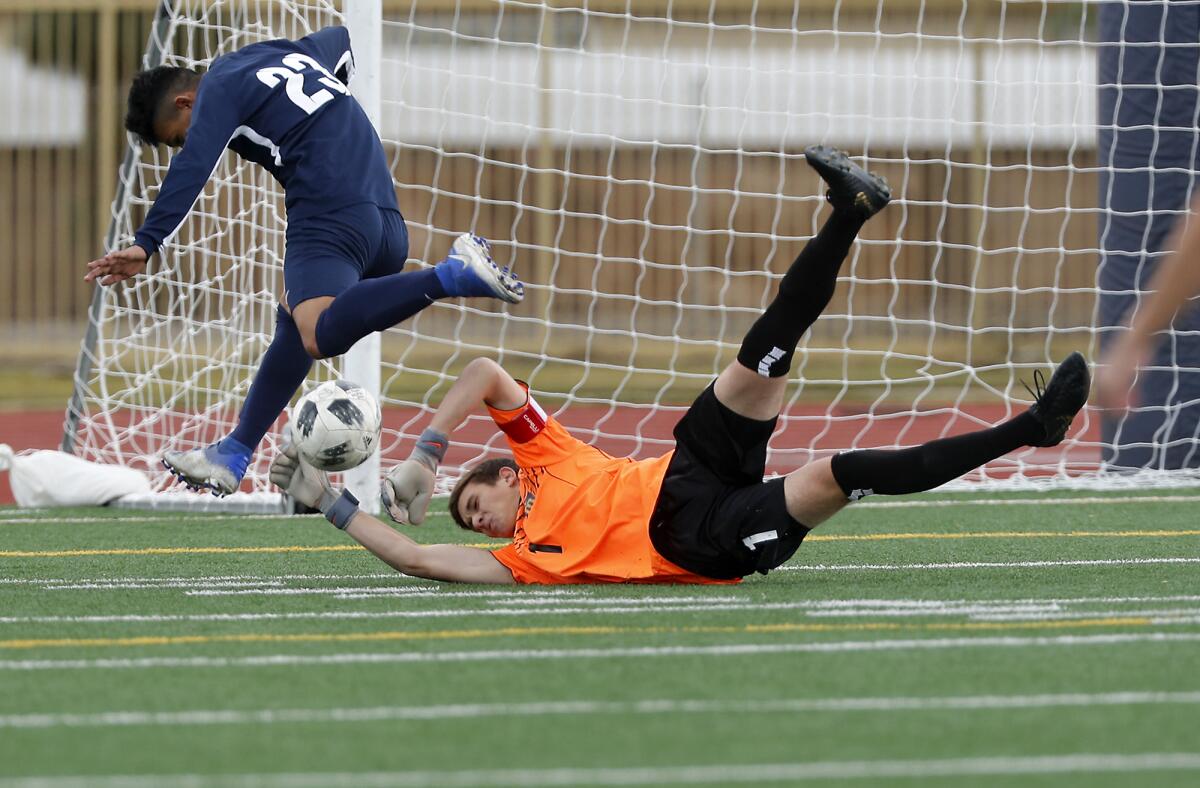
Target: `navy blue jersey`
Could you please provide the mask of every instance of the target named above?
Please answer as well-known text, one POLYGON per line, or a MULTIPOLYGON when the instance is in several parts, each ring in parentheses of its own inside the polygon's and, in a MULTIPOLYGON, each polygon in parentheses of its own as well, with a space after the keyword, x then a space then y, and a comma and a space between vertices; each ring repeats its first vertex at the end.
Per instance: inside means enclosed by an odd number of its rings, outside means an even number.
POLYGON ((329 27, 295 41, 282 39, 253 44, 216 59, 200 81, 184 146, 172 160, 155 201, 134 241, 152 255, 178 230, 227 148, 267 169, 283 185, 289 223, 330 210, 365 202, 398 211, 388 164, 380 140, 364 111, 345 87, 354 68, 349 35, 344 27, 329 27))

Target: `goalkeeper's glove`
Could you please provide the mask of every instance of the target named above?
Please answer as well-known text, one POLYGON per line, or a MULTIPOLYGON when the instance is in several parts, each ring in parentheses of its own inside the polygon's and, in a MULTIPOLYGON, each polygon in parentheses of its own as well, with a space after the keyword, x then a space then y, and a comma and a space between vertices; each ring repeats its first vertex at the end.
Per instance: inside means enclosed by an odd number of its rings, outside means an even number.
POLYGON ((339 495, 330 485, 326 474, 316 469, 300 457, 298 449, 292 442, 289 427, 279 452, 273 460, 269 470, 270 481, 300 503, 308 507, 317 509, 339 529, 345 529, 358 509, 358 500, 348 491, 344 491, 339 495))
POLYGON ((391 470, 381 484, 381 502, 391 518, 398 523, 417 525, 423 523, 433 494, 437 468, 444 457, 449 444, 448 436, 436 430, 426 429, 421 435, 409 458, 391 470))

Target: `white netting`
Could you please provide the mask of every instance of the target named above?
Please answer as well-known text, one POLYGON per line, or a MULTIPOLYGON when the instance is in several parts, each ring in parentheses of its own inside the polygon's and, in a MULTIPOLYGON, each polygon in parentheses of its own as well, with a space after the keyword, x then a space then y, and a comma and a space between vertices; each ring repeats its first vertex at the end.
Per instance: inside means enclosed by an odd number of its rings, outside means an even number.
MULTIPOLYGON (((402 457, 465 362, 489 354, 517 374, 580 436, 614 453, 653 456, 670 448, 670 427, 694 395, 727 363, 788 265, 825 216, 820 182, 804 163, 801 149, 817 141, 843 147, 889 178, 897 200, 869 224, 844 267, 836 296, 797 354, 787 410, 774 441, 768 470, 781 473, 839 448, 906 445, 995 423, 1024 409, 1030 400, 1020 382, 1077 349, 1094 356, 1097 246, 1095 7, 1089 4, 925 2, 886 10, 884 2, 577 3, 573 4, 440 2, 384 3, 381 129, 417 262, 439 261, 455 235, 469 229, 493 239, 499 262, 514 265, 528 283, 525 303, 504 310, 479 301, 439 303, 383 337, 384 453, 402 457)), ((81 440, 86 454, 125 461, 150 458, 165 441, 206 443, 227 431, 269 335, 282 240, 279 194, 270 177, 230 157, 166 262, 171 266, 107 307, 81 440), (96 413, 148 413, 132 431, 96 413)), ((272 21, 274 35, 293 35, 337 15, 322 4, 308 4, 294 17, 267 3, 180 4, 176 22, 199 62, 219 52, 212 43, 249 43, 272 21)), ((1013 453, 970 478, 990 482, 1115 483, 1100 472, 1099 420, 1085 413, 1062 447, 1013 453)), ((458 433, 448 472, 504 446, 481 416, 458 433)), ((166 162, 147 161, 137 172, 130 203, 141 211, 166 162)), ((132 230, 127 204, 117 213, 123 235, 132 230)))
MULTIPOLYGON (((417 257, 434 260, 453 233, 468 227, 498 240, 498 257, 517 266, 529 283, 528 301, 503 315, 442 306, 422 313, 384 347, 385 385, 405 392, 392 401, 434 406, 460 362, 483 352, 522 374, 580 434, 614 452, 651 456, 670 448, 670 426, 693 396, 727 363, 787 266, 824 219, 823 187, 803 162, 802 148, 817 141, 845 148, 888 177, 899 199, 869 225, 845 266, 836 297, 798 355, 789 407, 773 443, 769 469, 781 473, 838 448, 908 444, 993 423, 1025 408, 1029 399, 1019 382, 1074 349, 1091 350, 1095 256, 1094 182, 1085 176, 1094 152, 1095 55, 1078 8, 1067 25, 1022 5, 1016 18, 968 13, 966 4, 928 3, 926 8, 883 16, 883 3, 816 4, 718 3, 707 9, 614 3, 550 9, 539 3, 508 2, 489 13, 416 4, 385 26, 382 135, 394 143, 394 168, 417 257)), ((1099 465, 1096 423, 1085 415, 1080 436, 1058 449, 1020 452, 990 466, 979 478, 1079 474, 1099 465)), ((482 423, 475 454, 504 446, 482 423)), ((422 422, 416 413, 401 431, 407 439, 422 422)))
MULTIPOLYGON (((266 171, 227 153, 176 236, 148 264, 146 275, 100 291, 92 309, 92 336, 85 341, 75 404, 80 413, 74 452, 89 459, 132 466, 150 472, 160 488, 171 482, 157 459, 164 449, 201 447, 226 435, 232 428, 260 358, 273 335, 277 295, 281 294, 285 220, 282 190, 266 171)), ((336 4, 325 0, 221 0, 177 0, 158 16, 143 65, 205 66, 217 56, 255 42, 280 37, 298 37, 341 20, 336 4)), ((128 245, 152 202, 170 161, 165 148, 131 146, 121 177, 109 245, 114 249, 128 245)), ((260 451, 247 476, 254 491, 267 489, 267 467, 274 450, 260 451)), ((329 364, 320 364, 314 375, 328 377, 334 372, 329 364)))

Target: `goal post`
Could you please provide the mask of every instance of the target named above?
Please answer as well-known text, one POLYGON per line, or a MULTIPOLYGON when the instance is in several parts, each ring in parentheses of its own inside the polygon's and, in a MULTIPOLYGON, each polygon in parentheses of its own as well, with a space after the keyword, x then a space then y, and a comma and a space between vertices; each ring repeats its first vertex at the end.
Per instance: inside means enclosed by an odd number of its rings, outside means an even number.
MULTIPOLYGON (((1125 312, 1098 306, 1113 297, 1136 303, 1157 253, 1135 255, 1136 276, 1105 289, 1096 270, 1113 259, 1109 227, 1129 214, 1168 221, 1186 210, 1151 191, 1115 206, 1100 193, 1103 176, 1143 175, 1155 167, 1105 155, 1097 141, 1105 131, 1152 128, 1156 119, 1096 118, 1105 101, 1180 94, 1174 83, 1126 84, 1098 73, 1099 57, 1158 46, 1164 58, 1189 51, 1185 41, 1124 41, 1133 29, 1121 21, 1112 42, 1096 39, 1101 3, 928 0, 886 7, 882 0, 754 1, 504 0, 177 0, 165 4, 164 61, 202 66, 221 53, 270 37, 296 37, 326 24, 349 25, 358 63, 351 89, 379 128, 410 234, 410 265, 432 265, 464 230, 491 238, 498 263, 514 266, 528 285, 522 305, 442 301, 313 373, 318 380, 341 374, 379 392, 384 409, 383 466, 404 457, 461 368, 478 354, 495 358, 524 380, 575 434, 613 454, 649 457, 670 450, 673 420, 734 355, 746 329, 769 300, 788 265, 826 216, 821 182, 803 162, 803 147, 818 142, 842 147, 890 180, 896 201, 867 225, 844 265, 833 302, 800 346, 768 464, 769 473, 781 473, 843 449, 908 445, 985 426, 1023 411, 1031 400, 1021 384, 1077 349, 1092 359, 1125 312)), ((163 447, 203 445, 229 432, 269 337, 283 256, 283 200, 271 176, 229 155, 180 235, 138 283, 99 292, 71 411, 79 420, 65 441, 84 457, 153 470, 163 447)), ((967 488, 1160 486, 1195 483, 1185 457, 1200 455, 1198 435, 1170 433, 1184 468, 1152 460, 1137 470, 1111 464, 1120 435, 1088 409, 1061 447, 1018 451, 967 477, 967 488)), ((134 152, 116 201, 110 246, 127 242, 168 164, 161 151, 134 152)), ((1173 426, 1200 397, 1181 396, 1200 368, 1187 353, 1170 351, 1155 363, 1165 400, 1143 406, 1173 426)), ((443 487, 466 465, 506 449, 482 412, 459 431, 444 467, 443 487)), ((265 496, 273 433, 256 456, 247 484, 265 496)), ((373 505, 379 468, 364 468, 347 479, 373 505)), ((1197 332, 1178 325, 1164 345, 1194 348, 1197 332)), ((1155 427, 1134 442, 1153 445, 1155 427)))
MULTIPOLYGON (((372 123, 379 129, 381 106, 381 31, 382 7, 381 0, 344 0, 344 22, 349 31, 355 55, 355 72, 352 80, 352 93, 362 106, 372 123)), ((381 356, 381 337, 374 333, 358 341, 347 353, 341 362, 344 377, 355 382, 378 398, 380 394, 381 356)), ((380 512, 379 483, 381 466, 379 453, 373 453, 365 462, 345 474, 346 487, 354 493, 364 510, 376 514, 380 512)))

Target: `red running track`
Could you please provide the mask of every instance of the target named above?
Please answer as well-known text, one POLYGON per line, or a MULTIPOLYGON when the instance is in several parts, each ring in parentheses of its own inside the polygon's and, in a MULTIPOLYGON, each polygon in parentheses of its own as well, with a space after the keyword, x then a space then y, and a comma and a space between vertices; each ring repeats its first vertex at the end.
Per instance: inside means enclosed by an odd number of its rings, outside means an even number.
MULTIPOLYGON (((810 407, 790 410, 787 424, 773 437, 770 473, 785 473, 815 458, 849 445, 870 446, 912 445, 941 437, 975 430, 1014 415, 1003 404, 923 412, 914 417, 902 413, 836 411, 827 419, 822 408, 810 407)), ((574 405, 559 416, 562 422, 581 438, 616 456, 635 454, 640 457, 660 456, 670 448, 671 429, 683 410, 654 411, 647 408, 574 405), (641 440, 611 436, 615 434, 641 436, 641 440)), ((47 411, 0 411, 0 443, 8 443, 14 450, 58 448, 62 438, 63 410, 47 411)), ((1053 465, 1065 460, 1070 468, 1085 469, 1094 467, 1098 459, 1099 429, 1097 419, 1085 418, 1070 432, 1079 442, 1056 448, 1027 450, 1010 456, 1041 465, 1053 465)), ((479 457, 479 448, 467 448, 461 444, 485 445, 497 453, 504 445, 491 423, 481 418, 472 420, 454 435, 458 445, 447 458, 447 464, 457 464, 479 457)), ((409 435, 417 435, 430 416, 410 408, 389 408, 384 411, 385 429, 400 430, 409 435)), ((13 502, 7 474, 0 474, 0 504, 13 502)), ((1002 476, 1012 473, 1011 461, 989 466, 989 476, 1002 476)), ((406 440, 385 455, 396 459, 406 456, 411 446, 406 440)))

